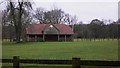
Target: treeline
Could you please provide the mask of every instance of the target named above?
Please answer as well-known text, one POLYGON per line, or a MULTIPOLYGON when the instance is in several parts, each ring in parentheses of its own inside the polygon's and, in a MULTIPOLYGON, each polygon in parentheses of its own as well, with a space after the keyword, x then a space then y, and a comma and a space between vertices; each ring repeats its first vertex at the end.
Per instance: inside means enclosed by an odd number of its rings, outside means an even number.
MULTIPOLYGON (((71 25, 75 34, 74 33, 74 38, 85 39, 119 39, 120 37, 120 20, 119 20, 115 22, 113 22, 109 24, 105 24, 104 22, 97 19, 95 19, 91 21, 90 24, 82 24, 82 23, 71 25)), ((5 39, 14 39, 15 37, 15 31, 14 26, 8 25, 9 26, 4 26, 3 29, 3 33, 2 37, 5 39)), ((22 33, 21 38, 24 38, 24 33, 22 33)))
POLYGON ((90 24, 75 24, 74 26, 75 38, 88 39, 116 39, 120 38, 120 18, 118 21, 110 23, 111 24, 105 24, 104 22, 97 19, 95 19, 91 21, 90 24))

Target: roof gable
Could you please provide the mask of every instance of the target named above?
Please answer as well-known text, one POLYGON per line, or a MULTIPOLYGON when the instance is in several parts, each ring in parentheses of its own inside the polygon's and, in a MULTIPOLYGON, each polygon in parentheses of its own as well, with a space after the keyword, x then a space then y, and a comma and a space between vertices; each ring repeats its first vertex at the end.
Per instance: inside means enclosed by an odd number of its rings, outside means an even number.
POLYGON ((43 30, 44 34, 59 34, 59 30, 54 26, 52 25, 50 25, 43 30))

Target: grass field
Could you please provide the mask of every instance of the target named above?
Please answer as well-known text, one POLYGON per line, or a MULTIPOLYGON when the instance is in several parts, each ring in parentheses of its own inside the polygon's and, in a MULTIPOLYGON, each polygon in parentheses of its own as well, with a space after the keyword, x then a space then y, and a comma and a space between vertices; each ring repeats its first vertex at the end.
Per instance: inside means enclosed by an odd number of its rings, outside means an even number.
POLYGON ((72 59, 72 57, 80 57, 82 59, 89 59, 93 60, 91 59, 106 60, 117 60, 118 58, 118 41, 116 40, 112 41, 114 40, 98 41, 90 41, 86 40, 88 41, 71 42, 32 42, 16 44, 17 43, 3 42, 2 50, 3 48, 3 58, 13 58, 11 57, 18 55, 16 56, 20 56, 20 58, 34 58, 39 59, 37 58, 42 59, 72 59))
MULTIPOLYGON (((81 59, 98 60, 118 60, 118 42, 117 40, 113 40, 97 41, 92 41, 86 40, 82 41, 82 40, 78 42, 33 42, 21 43, 17 44, 13 42, 14 43, 7 42, 3 42, 3 47, 2 45, 3 53, 2 51, 3 55, 3 58, 12 58, 14 56, 20 56, 20 58, 41 59, 72 59, 72 57, 80 57, 81 59)), ((95 67, 91 67, 89 68, 94 68, 95 67)), ((100 68, 105 68, 103 67, 102 67, 100 68)), ((57 66, 56 68, 58 68, 57 66)), ((88 68, 90 67, 86 67, 88 68)))

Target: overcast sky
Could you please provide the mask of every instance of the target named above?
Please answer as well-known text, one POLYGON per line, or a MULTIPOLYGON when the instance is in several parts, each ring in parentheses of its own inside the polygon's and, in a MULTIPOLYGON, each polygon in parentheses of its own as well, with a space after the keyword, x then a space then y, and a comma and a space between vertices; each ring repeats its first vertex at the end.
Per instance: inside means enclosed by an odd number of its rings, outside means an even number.
POLYGON ((46 10, 50 10, 53 9, 54 6, 56 6, 56 7, 61 9, 67 13, 71 14, 72 16, 76 15, 79 21, 84 21, 82 22, 87 23, 92 20, 97 18, 98 19, 102 20, 103 19, 108 19, 106 20, 110 19, 116 21, 118 18, 118 3, 116 2, 35 2, 35 7, 42 7, 46 9, 46 10))
POLYGON ((68 13, 73 16, 76 15, 78 19, 78 21, 83 21, 84 23, 88 23, 92 20, 94 19, 98 19, 102 20, 103 19, 108 19, 106 20, 110 19, 116 21, 118 18, 118 0, 57 0, 59 1, 55 0, 33 0, 34 2, 34 8, 39 7, 46 8, 44 9, 49 10, 53 9, 54 6, 56 6, 56 7, 61 9, 66 13, 68 13))

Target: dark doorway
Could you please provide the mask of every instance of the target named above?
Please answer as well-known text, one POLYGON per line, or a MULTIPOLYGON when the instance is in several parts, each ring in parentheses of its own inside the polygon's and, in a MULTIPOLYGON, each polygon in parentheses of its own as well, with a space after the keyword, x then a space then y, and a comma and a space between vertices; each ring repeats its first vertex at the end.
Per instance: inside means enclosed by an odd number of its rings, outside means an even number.
POLYGON ((58 41, 58 35, 45 35, 45 41, 58 41))

